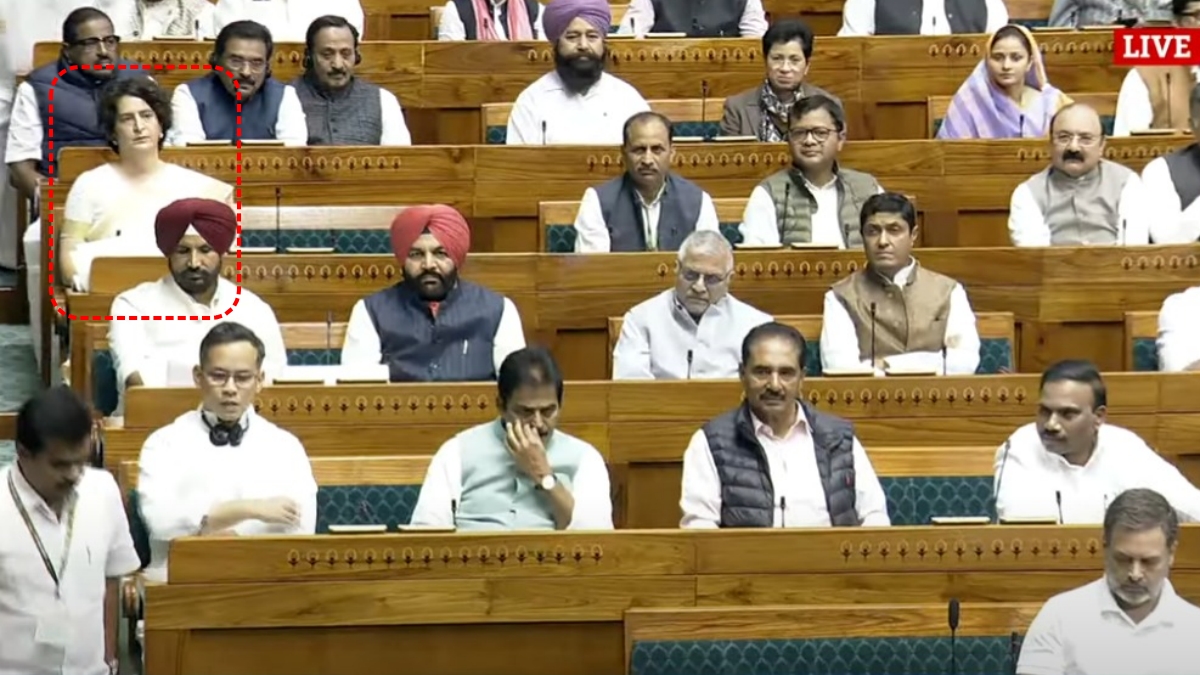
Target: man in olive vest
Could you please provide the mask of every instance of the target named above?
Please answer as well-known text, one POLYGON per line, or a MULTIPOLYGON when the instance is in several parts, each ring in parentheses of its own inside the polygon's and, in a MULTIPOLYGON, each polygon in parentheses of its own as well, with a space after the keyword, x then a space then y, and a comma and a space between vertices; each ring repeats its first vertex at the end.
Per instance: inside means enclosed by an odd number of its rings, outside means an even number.
POLYGON ((744 245, 769 247, 783 245, 804 244, 840 248, 856 248, 862 243, 859 234, 859 212, 868 197, 883 191, 876 179, 868 174, 839 166, 837 159, 846 139, 845 117, 841 106, 827 96, 817 94, 799 100, 790 109, 788 119, 788 140, 794 166, 770 176, 755 188, 747 203, 740 228, 744 245))
POLYGON ((745 399, 740 406, 711 420, 693 435, 684 456, 681 505, 683 516, 680 527, 702 529, 744 527, 808 527, 890 526, 885 495, 868 457, 848 421, 818 411, 801 398, 806 344, 800 332, 790 326, 770 321, 751 330, 743 341, 740 374, 745 399))
MULTIPOLYGON (((1188 244, 1200 241, 1200 155, 1200 145, 1192 143, 1171 153, 1155 158, 1146 165, 1141 177, 1143 186, 1145 207, 1150 225, 1151 239, 1157 244, 1188 244)), ((1194 138, 1200 139, 1200 85, 1195 85, 1190 94, 1190 124, 1194 138)))
POLYGON ((318 18, 310 25, 306 37, 306 50, 303 62, 304 72, 290 83, 297 93, 303 109, 308 130, 308 145, 364 146, 368 145, 411 146, 411 139, 398 98, 389 91, 355 76, 355 70, 361 59, 358 30, 343 17, 329 15, 318 18))
POLYGON ((913 372, 964 375, 973 374, 978 367, 980 346, 975 317, 963 287, 951 278, 923 268, 910 254, 918 235, 915 208, 905 196, 893 192, 869 197, 861 213, 861 234, 867 259, 866 267, 836 283, 825 295, 821 342, 821 355, 824 371, 864 370, 875 374, 913 372))
POLYGON ((622 151, 626 170, 623 174, 597 187, 585 190, 575 223, 576 237, 575 252, 582 253, 676 250, 694 230, 719 230, 717 214, 711 197, 697 185, 671 171, 671 121, 659 113, 647 111, 632 115, 624 126, 622 151))
MULTIPOLYGON (((1120 88, 1114 120, 1113 135, 1119 137, 1150 129, 1182 130, 1189 128, 1189 93, 1200 78, 1200 70, 1196 66, 1180 65, 1140 66, 1129 69, 1120 88)), ((1173 22, 1176 27, 1194 30, 1200 26, 1200 0, 1171 0, 1173 22)))
POLYGON ((1117 163, 1104 159, 1105 140, 1099 114, 1089 105, 1075 103, 1062 108, 1051 120, 1050 145, 1051 165, 1017 187, 1011 198, 1009 228, 1013 246, 1145 245, 1149 243, 1149 223, 1145 209, 1141 180, 1135 172, 1117 163))

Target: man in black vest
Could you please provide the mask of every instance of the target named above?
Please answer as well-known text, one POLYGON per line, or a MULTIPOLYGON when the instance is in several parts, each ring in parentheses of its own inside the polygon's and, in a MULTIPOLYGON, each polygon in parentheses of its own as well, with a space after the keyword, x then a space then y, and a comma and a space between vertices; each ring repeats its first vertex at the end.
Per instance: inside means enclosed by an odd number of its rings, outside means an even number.
POLYGON ((768 27, 762 0, 708 0, 704 2, 693 0, 633 0, 619 28, 618 33, 642 36, 648 33, 684 33, 693 38, 732 37, 762 37, 768 27))
POLYGON ((236 146, 237 140, 278 140, 289 146, 305 146, 308 132, 303 109, 294 88, 273 78, 271 71, 274 44, 270 31, 264 26, 252 21, 236 21, 222 28, 216 40, 210 64, 214 69, 207 75, 176 87, 172 100, 174 127, 169 137, 171 146, 210 140, 228 141, 236 146))
POLYGON ((1009 22, 1008 10, 1003 0, 846 0, 843 11, 843 25, 838 36, 900 35, 932 35, 994 33, 1009 22))
POLYGON ((622 148, 625 170, 623 174, 597 187, 585 190, 575 224, 577 253, 628 252, 662 250, 675 251, 694 230, 719 230, 719 221, 711 197, 698 186, 671 171, 672 148, 670 120, 657 112, 640 112, 629 118, 624 127, 622 148))
POLYGON ((848 421, 818 411, 801 399, 806 341, 794 327, 772 321, 752 329, 743 340, 740 376, 745 393, 742 405, 707 422, 692 438, 684 456, 681 506, 683 513, 681 527, 702 529, 736 527, 813 527, 890 526, 885 495, 866 453, 848 421))
POLYGON ((455 209, 444 204, 408 207, 395 218, 391 228, 392 248, 401 266, 402 282, 360 300, 352 309, 341 357, 341 366, 353 376, 375 375, 376 369, 385 368, 392 382, 433 382, 494 381, 506 356, 525 347, 521 319, 512 301, 497 293, 458 277, 470 248, 470 229, 464 217, 455 209))
POLYGON ((361 61, 358 30, 343 17, 329 15, 315 19, 307 31, 305 56, 303 61, 304 73, 291 83, 297 93, 304 112, 308 130, 308 145, 364 146, 368 145, 411 146, 411 139, 398 98, 385 89, 356 77, 355 68, 361 61))
POLYGON ((1200 83, 1192 88, 1189 101, 1190 125, 1196 142, 1154 159, 1147 164, 1141 175, 1144 204, 1152 242, 1156 244, 1188 244, 1200 241, 1200 83))

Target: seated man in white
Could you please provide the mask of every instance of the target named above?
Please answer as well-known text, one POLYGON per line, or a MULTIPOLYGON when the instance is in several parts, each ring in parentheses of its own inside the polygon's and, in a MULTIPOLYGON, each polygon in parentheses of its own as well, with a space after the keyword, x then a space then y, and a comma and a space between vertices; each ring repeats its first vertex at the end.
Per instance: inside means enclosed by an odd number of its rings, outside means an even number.
POLYGON ((489 289, 458 277, 470 251, 470 226, 455 208, 439 204, 408 207, 396 216, 391 227, 391 247, 401 267, 402 281, 358 301, 352 309, 341 355, 341 366, 349 371, 371 373, 382 367, 392 382, 473 381, 492 381, 507 355, 526 346, 520 316, 511 300, 489 289))
POLYGON ((280 42, 304 42, 307 29, 314 20, 321 16, 330 15, 344 17, 358 31, 359 35, 364 35, 364 13, 360 0, 216 0, 214 15, 214 27, 218 33, 231 23, 239 21, 254 21, 266 27, 280 42))
POLYGON ((1008 227, 1013 245, 1020 247, 1102 245, 1144 245, 1149 243, 1149 224, 1140 177, 1132 169, 1103 158, 1106 145, 1099 114, 1089 105, 1074 103, 1061 108, 1051 119, 1050 144, 1051 165, 1019 185, 1012 194, 1008 227))
POLYGON ((683 457, 681 527, 700 529, 756 527, 788 527, 793 528, 875 526, 890 526, 885 494, 868 457, 849 422, 817 410, 802 399, 805 340, 794 327, 772 322, 753 328, 743 341, 740 376, 745 398, 740 406, 711 420, 693 435, 683 457))
POLYGON ((265 343, 264 371, 273 378, 286 366, 286 354, 281 329, 273 310, 256 294, 221 277, 223 259, 237 235, 236 215, 225 203, 205 199, 183 199, 162 208, 154 224, 158 247, 166 258, 169 274, 118 294, 112 303, 109 341, 120 389, 133 386, 164 387, 190 383, 188 377, 195 365, 201 341, 213 321, 235 320, 251 329, 265 343), (163 320, 146 320, 159 315, 163 320))
POLYGON ((543 5, 535 0, 450 0, 443 7, 437 30, 437 40, 442 41, 529 41, 545 38, 542 22, 543 5))
POLYGON ((682 33, 691 38, 741 37, 746 38, 761 38, 767 31, 768 25, 762 0, 749 0, 702 3, 697 3, 693 0, 632 0, 618 30, 618 34, 644 37, 648 34, 682 33))
POLYGON ((1179 596, 1168 579, 1178 546, 1179 520, 1171 504, 1160 494, 1151 489, 1131 489, 1116 496, 1104 515, 1104 577, 1053 597, 1043 605, 1024 636, 1016 666, 1017 675, 1193 675, 1200 661, 1200 609, 1179 596))
POLYGON ((620 145, 623 125, 634 113, 649 110, 649 105, 636 89, 622 80, 605 72, 607 60, 606 38, 611 24, 611 9, 607 0, 552 0, 543 10, 542 18, 546 36, 554 47, 555 69, 528 86, 516 99, 508 120, 506 142, 510 145, 546 145, 553 144, 620 145))
POLYGON ((561 412, 564 382, 554 359, 546 349, 530 346, 511 353, 499 368, 497 406, 502 416, 457 434, 438 449, 429 465, 411 521, 413 526, 454 527, 463 530, 609 530, 613 529, 609 474, 602 455, 589 443, 557 429, 561 412))
MULTIPOLYGON (((1129 69, 1120 88, 1115 112, 1113 134, 1117 137, 1128 136, 1135 132, 1150 130, 1168 130, 1185 129, 1190 126, 1189 118, 1196 119, 1189 112, 1189 93, 1200 78, 1200 67, 1185 65, 1168 66, 1140 66, 1129 69)), ((1155 0, 1168 6, 1173 16, 1172 22, 1176 27, 1195 30, 1200 24, 1200 0, 1155 0)))
POLYGON ((1158 316, 1158 327, 1157 348, 1160 372, 1200 371, 1200 286, 1196 286, 1168 297, 1164 302, 1158 316))
POLYGON ((843 24, 837 35, 841 36, 906 35, 933 35, 994 33, 1009 22, 1008 10, 1003 0, 846 0, 843 9, 843 24))
POLYGON ((1184 520, 1200 521, 1200 491, 1133 432, 1106 422, 1107 391, 1098 369, 1086 361, 1064 361, 1052 365, 1042 374, 1037 420, 1018 429, 995 453, 995 488, 997 516, 1002 519, 1042 519, 1071 524, 1097 524, 1102 522, 1106 508, 1119 494, 1131 488, 1150 487, 1162 493, 1184 520))
POLYGON ((869 197, 860 212, 861 234, 868 265, 833 285, 825 295, 820 345, 823 371, 866 370, 881 375, 888 372, 923 371, 956 375, 973 375, 979 364, 980 341, 974 313, 962 285, 950 278, 922 267, 911 254, 918 236, 915 207, 905 196, 895 193, 883 193, 869 197))
POLYGON ((194 370, 194 380, 201 393, 201 407, 178 416, 172 423, 152 433, 141 448, 137 489, 141 514, 150 536, 151 561, 145 572, 148 580, 166 582, 169 542, 179 537, 272 534, 313 534, 315 530, 317 485, 304 447, 295 436, 255 413, 253 404, 263 385, 264 344, 249 328, 228 320, 213 327, 201 342, 199 363, 194 370))
POLYGON ((670 120, 659 113, 649 111, 634 114, 624 125, 622 152, 626 171, 597 187, 585 189, 574 227, 576 231, 575 253, 586 253, 676 250, 688 235, 698 230, 719 230, 719 222, 713 201, 707 192, 694 183, 671 171, 673 153, 670 120))
POLYGON ((741 345, 746 334, 754 327, 772 321, 771 316, 733 297, 729 292, 734 263, 733 248, 719 231, 695 231, 679 246, 675 286, 639 304, 625 314, 619 339, 613 352, 613 379, 688 379, 733 378, 738 376, 741 345))
MULTIPOLYGON (((1142 171, 1147 216, 1150 221, 1151 237, 1156 244, 1188 244, 1200 241, 1200 183, 1200 145, 1194 143, 1151 160, 1142 171)), ((1191 89, 1190 105, 1192 134, 1200 139, 1200 84, 1191 89)))

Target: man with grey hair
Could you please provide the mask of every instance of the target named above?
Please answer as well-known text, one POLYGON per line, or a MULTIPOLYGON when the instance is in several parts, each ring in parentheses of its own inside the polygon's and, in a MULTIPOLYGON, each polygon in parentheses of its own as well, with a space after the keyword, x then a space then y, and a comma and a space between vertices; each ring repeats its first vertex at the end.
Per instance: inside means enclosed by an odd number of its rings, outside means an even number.
POLYGON ((733 250, 728 241, 718 231, 698 230, 687 237, 679 248, 675 286, 635 306, 624 317, 619 340, 613 353, 613 379, 694 379, 732 378, 737 376, 742 340, 752 328, 772 320, 771 316, 731 296, 729 290, 734 268, 733 250))
POLYGON ((1130 675, 1194 675, 1200 662, 1200 610, 1176 594, 1168 578, 1178 543, 1179 519, 1168 500, 1151 489, 1131 489, 1120 494, 1107 508, 1104 521, 1105 577, 1051 598, 1037 614, 1024 640, 1016 670, 1019 675, 1113 674, 1130 675))

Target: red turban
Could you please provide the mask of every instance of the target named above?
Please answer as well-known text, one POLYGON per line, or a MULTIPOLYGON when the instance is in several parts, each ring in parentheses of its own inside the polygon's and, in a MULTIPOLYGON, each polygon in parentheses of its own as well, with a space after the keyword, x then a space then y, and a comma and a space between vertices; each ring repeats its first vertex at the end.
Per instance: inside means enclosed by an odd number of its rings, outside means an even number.
POLYGON ((175 201, 159 211, 155 223, 156 243, 165 256, 174 251, 189 228, 193 228, 203 239, 219 253, 224 254, 228 252, 237 235, 237 223, 235 213, 226 203, 209 199, 190 198, 175 201))
POLYGON ((393 251, 399 261, 403 263, 416 240, 423 234, 427 232, 435 238, 447 252, 457 267, 462 267, 470 248, 470 229, 464 217, 455 209, 447 205, 435 204, 408 207, 396 216, 391 226, 391 242, 393 251))

